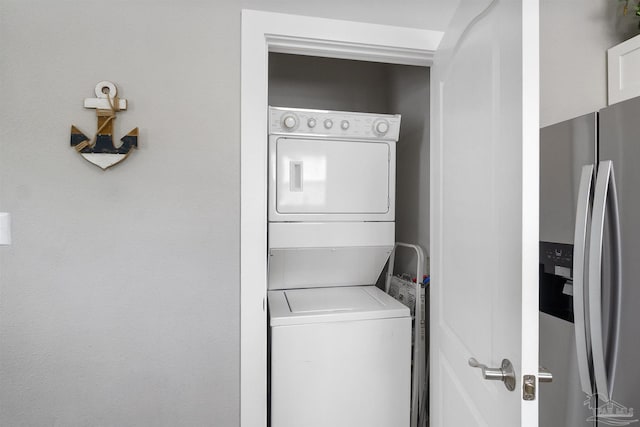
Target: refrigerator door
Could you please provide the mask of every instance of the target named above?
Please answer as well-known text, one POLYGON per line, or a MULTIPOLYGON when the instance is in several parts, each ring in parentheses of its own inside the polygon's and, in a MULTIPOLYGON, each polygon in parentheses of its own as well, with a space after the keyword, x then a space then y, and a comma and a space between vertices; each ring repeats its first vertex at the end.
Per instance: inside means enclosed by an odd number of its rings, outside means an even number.
MULTIPOLYGON (((586 115, 541 129, 540 138, 540 231, 541 249, 557 247, 557 253, 568 246, 573 246, 580 181, 584 165, 594 165, 596 161, 598 113, 591 113, 586 115)), ((540 386, 539 425, 547 427, 562 427, 593 426, 585 420, 593 414, 588 407, 583 405, 585 398, 580 382, 574 324, 558 317, 545 307, 541 307, 540 320, 540 364, 554 373, 554 381, 540 386)), ((558 259, 554 266, 547 256, 541 263, 541 301, 556 301, 557 305, 567 306, 558 299, 571 298, 573 293, 572 283, 573 271, 558 259)))
MULTIPOLYGON (((604 161, 611 160, 614 166, 619 206, 619 220, 621 232, 620 252, 622 293, 621 298, 621 320, 618 350, 618 359, 615 377, 615 385, 610 391, 612 399, 620 405, 640 411, 640 370, 637 365, 640 358, 640 343, 638 332, 640 321, 640 279, 640 180, 640 98, 634 98, 601 110, 600 117, 599 160, 604 161)), ((605 231, 603 287, 607 292, 610 264, 607 245, 610 240, 605 231)), ((640 419, 640 414, 636 413, 631 419, 640 419)), ((604 325, 606 332, 612 325, 604 325)))
POLYGON ((540 134, 540 241, 573 244, 574 240, 575 217, 582 166, 596 163, 597 120, 597 113, 594 112, 574 119, 549 126, 541 129, 540 134))

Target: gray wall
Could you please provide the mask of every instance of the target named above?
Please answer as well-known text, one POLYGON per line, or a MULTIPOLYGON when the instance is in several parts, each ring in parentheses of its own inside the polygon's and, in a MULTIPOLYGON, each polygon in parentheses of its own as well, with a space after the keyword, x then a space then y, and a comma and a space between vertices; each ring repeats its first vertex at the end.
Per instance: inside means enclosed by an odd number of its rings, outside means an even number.
POLYGON ((29 426, 233 426, 239 423, 239 134, 240 11, 242 7, 444 30, 456 2, 412 1, 398 8, 394 2, 371 3, 364 0, 331 0, 315 4, 290 0, 146 1, 116 1, 72 0, 63 2, 0 0, 0 145, 0 211, 13 212, 14 246, 0 248, 0 426, 29 426), (131 106, 115 122, 118 137, 135 127, 140 127, 140 148, 123 163, 105 173, 82 159, 68 144, 71 123, 91 135, 95 130, 95 113, 81 107, 84 97, 92 97, 95 84, 104 78, 114 81, 131 106))
POLYGON ((391 65, 387 64, 285 54, 271 53, 269 57, 269 104, 273 106, 381 113, 389 112, 389 91, 388 76, 391 65))
MULTIPOLYGON (((396 227, 396 241, 419 244, 425 251, 425 255, 429 256, 430 225, 429 204, 430 193, 429 188, 430 163, 429 149, 430 121, 423 118, 430 116, 430 91, 429 68, 397 66, 390 70, 390 109, 402 114, 402 123, 399 142, 397 148, 397 177, 396 190, 397 194, 396 227)), ((416 266, 412 250, 402 249, 398 254, 395 272, 408 272, 414 274, 416 266)))
POLYGON ((634 3, 630 2, 630 13, 625 19, 621 12, 624 1, 604 0, 540 0, 540 123, 542 127, 598 110, 606 106, 607 98, 606 50, 626 39, 632 34, 637 33, 637 21, 634 17, 634 3))
POLYGON ((313 16, 379 24, 420 28, 443 31, 445 30, 460 0, 404 0, 400 2, 390 1, 354 0, 333 0, 311 1, 289 0, 241 0, 243 8, 262 10, 284 13, 313 16))
POLYGON ((0 28, 2 59, 0 115, 1 119, 0 210, 12 212, 14 246, 0 248, 0 426, 237 426, 239 403, 239 53, 240 12, 235 3, 219 1, 214 6, 190 2, 123 2, 107 8, 105 2, 83 1, 59 2, 55 5, 3 0, 0 28), (119 114, 115 126, 118 137, 139 125, 141 146, 125 162, 105 172, 86 162, 68 144, 71 123, 93 136, 96 129, 94 110, 82 109, 83 98, 93 96, 94 85, 105 78, 117 83, 120 95, 130 100, 130 110, 119 114))

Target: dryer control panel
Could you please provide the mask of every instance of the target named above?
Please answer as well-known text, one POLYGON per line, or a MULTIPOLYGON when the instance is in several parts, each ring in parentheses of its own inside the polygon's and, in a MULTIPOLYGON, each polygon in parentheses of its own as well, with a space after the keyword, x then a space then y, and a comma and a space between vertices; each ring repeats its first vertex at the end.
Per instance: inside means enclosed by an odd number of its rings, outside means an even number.
POLYGON ((401 116, 384 114, 368 113, 361 113, 334 111, 276 107, 269 107, 269 135, 290 135, 344 138, 382 140, 398 140, 401 116))

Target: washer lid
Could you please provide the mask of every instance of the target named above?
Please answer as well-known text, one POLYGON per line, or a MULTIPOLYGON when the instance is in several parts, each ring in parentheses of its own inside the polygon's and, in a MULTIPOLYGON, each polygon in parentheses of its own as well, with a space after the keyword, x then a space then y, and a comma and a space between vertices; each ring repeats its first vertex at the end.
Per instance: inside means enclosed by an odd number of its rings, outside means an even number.
POLYGON ((271 326, 294 325, 329 322, 394 318, 411 316, 408 308, 375 286, 355 286, 353 287, 343 287, 281 290, 268 292, 271 326))

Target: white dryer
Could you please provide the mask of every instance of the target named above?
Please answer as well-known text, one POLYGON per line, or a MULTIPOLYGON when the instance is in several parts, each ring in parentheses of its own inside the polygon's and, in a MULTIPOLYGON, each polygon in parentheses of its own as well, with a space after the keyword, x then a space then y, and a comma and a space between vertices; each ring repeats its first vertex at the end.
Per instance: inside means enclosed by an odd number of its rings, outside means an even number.
POLYGON ((375 114, 271 107, 269 112, 268 291, 270 334, 270 418, 272 427, 342 427, 365 426, 369 427, 410 426, 411 321, 409 309, 374 286, 393 248, 395 240, 395 146, 399 134, 400 116, 375 114))
POLYGON ((269 179, 268 216, 269 268, 268 289, 277 289, 374 284, 393 248, 395 240, 395 198, 396 142, 398 138, 401 119, 399 115, 389 115, 271 107, 269 123, 269 179))

